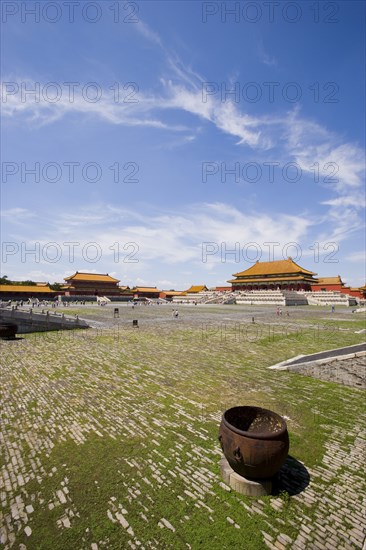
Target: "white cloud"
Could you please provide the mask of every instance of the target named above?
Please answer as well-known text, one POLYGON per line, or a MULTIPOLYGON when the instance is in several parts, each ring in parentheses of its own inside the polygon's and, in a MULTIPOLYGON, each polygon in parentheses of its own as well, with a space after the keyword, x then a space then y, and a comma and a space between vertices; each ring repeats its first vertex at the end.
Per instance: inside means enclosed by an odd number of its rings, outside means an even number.
MULTIPOLYGON (((186 265, 190 263, 202 267, 202 250, 206 251, 206 243, 215 243, 218 253, 209 257, 214 263, 221 261, 221 250, 231 251, 239 241, 241 247, 250 242, 255 242, 261 248, 264 242, 272 242, 274 234, 281 244, 287 243, 291 234, 291 240, 299 241, 304 238, 311 224, 306 217, 285 214, 273 216, 259 212, 247 214, 229 205, 221 203, 196 204, 184 210, 173 212, 165 212, 142 216, 133 210, 120 209, 106 205, 90 205, 77 212, 71 211, 65 213, 51 212, 41 220, 38 225, 30 224, 19 237, 19 241, 26 243, 29 248, 36 243, 52 257, 57 253, 50 243, 55 243, 62 254, 66 266, 71 254, 75 265, 83 259, 83 250, 88 250, 88 257, 94 257, 94 250, 99 248, 105 261, 112 264, 117 254, 122 263, 127 258, 138 258, 138 272, 142 269, 141 261, 147 264, 186 265)), ((211 260, 204 267, 210 270, 211 260)))
MULTIPOLYGON (((326 185, 340 195, 344 194, 346 189, 360 187, 364 177, 364 155, 362 149, 355 144, 344 142, 336 135, 317 123, 300 116, 299 108, 281 116, 277 115, 253 116, 246 114, 241 104, 228 100, 223 102, 219 92, 206 93, 206 85, 203 79, 180 62, 170 59, 170 63, 179 81, 161 79, 162 90, 160 94, 139 91, 136 103, 116 103, 110 90, 103 90, 99 101, 93 103, 85 100, 81 93, 76 91, 73 103, 64 92, 59 102, 51 103, 41 95, 36 102, 33 96, 24 102, 20 92, 8 96, 2 106, 3 116, 23 120, 31 124, 46 124, 53 123, 69 114, 79 114, 85 116, 96 116, 108 123, 129 126, 143 126, 180 133, 188 131, 187 141, 193 140, 197 131, 197 124, 188 120, 185 125, 172 124, 162 116, 172 110, 180 110, 211 123, 219 130, 235 138, 237 144, 263 150, 280 147, 279 153, 288 161, 295 160, 304 171, 319 179, 319 183, 326 185)), ((20 89, 23 81, 31 84, 30 79, 19 79, 17 83, 20 89)))
POLYGON ((136 91, 131 99, 123 98, 127 101, 116 102, 112 90, 99 88, 100 98, 95 101, 89 101, 81 86, 76 87, 74 91, 70 93, 67 87, 60 83, 58 84, 60 96, 59 101, 53 101, 48 98, 46 83, 39 83, 40 92, 27 98, 21 90, 26 86, 33 89, 36 83, 27 78, 19 78, 11 83, 18 87, 17 92, 10 95, 6 93, 10 80, 0 82, 3 91, 2 104, 2 117, 24 121, 30 125, 39 126, 54 123, 68 115, 75 114, 98 117, 108 123, 127 126, 140 126, 179 132, 186 130, 186 127, 179 125, 171 125, 149 114, 159 106, 160 99, 143 95, 140 91, 136 91))
POLYGON ((11 209, 3 210, 1 212, 1 217, 3 218, 7 218, 11 221, 15 223, 18 223, 23 221, 23 220, 35 217, 35 213, 23 208, 16 207, 11 209))
MULTIPOLYGON (((45 225, 39 234, 52 240, 53 233, 71 241, 76 229, 80 243, 98 239, 106 249, 117 239, 126 242, 138 241, 141 253, 148 262, 153 259, 178 264, 195 261, 200 242, 264 242, 272 239, 282 242, 301 240, 312 225, 323 228, 315 239, 322 243, 344 241, 361 228, 364 222, 359 212, 365 205, 363 190, 365 174, 364 153, 357 143, 348 142, 315 121, 302 116, 299 107, 288 112, 258 116, 248 115, 242 103, 221 100, 220 93, 203 94, 206 80, 193 69, 186 66, 176 54, 168 51, 159 35, 142 21, 135 27, 140 36, 159 47, 165 56, 168 77, 160 79, 160 92, 139 91, 137 103, 116 103, 109 90, 102 90, 102 98, 95 103, 87 102, 80 92, 75 94, 75 101, 71 103, 65 95, 56 103, 46 102, 41 94, 40 101, 22 101, 20 93, 11 95, 2 104, 3 116, 31 124, 47 124, 56 122, 69 114, 98 117, 107 124, 148 127, 178 133, 176 140, 170 140, 170 148, 189 144, 196 140, 203 121, 232 138, 239 147, 248 147, 265 156, 268 150, 276 151, 277 159, 296 162, 310 178, 329 191, 330 197, 320 203, 327 210, 321 218, 311 220, 306 215, 270 215, 259 212, 247 215, 226 204, 213 204, 197 206, 185 211, 155 214, 145 218, 136 212, 120 209, 107 205, 78 212, 71 211, 55 218, 59 222, 57 231, 45 225), (184 125, 170 124, 169 117, 173 111, 189 113, 184 125)), ((4 214, 6 219, 22 228, 32 214, 23 209, 13 209, 4 214)), ((26 82, 31 87, 32 79, 18 79, 17 83, 26 82)), ((262 45, 262 61, 266 63, 266 54, 262 45)), ((24 231, 24 238, 34 234, 24 231)), ((267 57, 267 65, 274 61, 267 57)))
POLYGON ((363 266, 365 266, 366 259, 366 255, 364 250, 362 251, 357 251, 350 254, 345 257, 345 260, 351 262, 358 262, 362 263, 363 266))
POLYGON ((144 36, 144 38, 162 47, 162 41, 159 35, 154 31, 144 22, 140 19, 139 19, 134 26, 134 27, 140 34, 144 36))
POLYGON ((320 202, 321 204, 330 206, 335 207, 353 207, 358 209, 365 207, 365 197, 364 193, 359 190, 351 194, 339 196, 339 197, 320 202))
POLYGON ((278 63, 276 58, 272 55, 269 54, 265 49, 263 43, 263 41, 259 41, 258 50, 258 54, 259 60, 267 66, 276 67, 278 63))

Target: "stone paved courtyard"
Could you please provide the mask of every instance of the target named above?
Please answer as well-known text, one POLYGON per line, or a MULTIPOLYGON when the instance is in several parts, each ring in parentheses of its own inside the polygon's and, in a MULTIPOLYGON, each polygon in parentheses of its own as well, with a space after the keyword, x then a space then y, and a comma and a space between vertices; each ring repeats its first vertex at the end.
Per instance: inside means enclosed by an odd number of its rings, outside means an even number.
POLYGON ((1 520, 1 541, 4 548, 65 550, 114 548, 213 549, 361 549, 365 540, 365 394, 362 389, 346 387, 333 381, 325 381, 285 371, 272 371, 265 367, 302 353, 309 353, 362 342, 365 336, 357 333, 363 321, 344 308, 331 317, 328 308, 289 308, 290 315, 277 318, 272 308, 229 306, 179 307, 179 319, 173 319, 170 306, 122 306, 119 319, 113 319, 113 308, 67 308, 67 312, 93 321, 90 330, 31 334, 13 341, 1 341, 1 474, 0 478, 1 520), (254 499, 236 494, 223 482, 218 471, 221 453, 217 437, 222 411, 238 404, 251 404, 270 408, 286 417, 290 436, 290 455, 277 480, 276 495, 254 499), (132 319, 139 319, 139 329, 132 328, 132 319))

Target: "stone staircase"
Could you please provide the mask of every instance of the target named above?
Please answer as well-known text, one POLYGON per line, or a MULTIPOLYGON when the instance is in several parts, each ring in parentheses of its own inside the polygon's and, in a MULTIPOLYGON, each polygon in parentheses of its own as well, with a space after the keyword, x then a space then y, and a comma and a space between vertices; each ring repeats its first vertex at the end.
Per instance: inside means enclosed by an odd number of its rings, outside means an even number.
POLYGON ((258 290, 256 291, 238 291, 235 293, 236 297, 236 304, 241 305, 263 305, 286 306, 286 301, 283 292, 276 290, 258 290))
POLYGON ((305 292, 306 297, 309 305, 321 305, 326 306, 333 305, 354 306, 358 303, 356 298, 340 292, 334 291, 319 291, 315 292, 305 292))
POLYGON ((287 306, 291 306, 308 305, 308 301, 306 296, 305 296, 304 292, 290 291, 282 291, 285 297, 286 303, 287 306))
POLYGON ((190 293, 183 296, 177 296, 173 298, 173 303, 179 303, 192 304, 197 302, 197 304, 218 304, 235 303, 235 297, 236 293, 230 292, 208 291, 196 293, 190 293))

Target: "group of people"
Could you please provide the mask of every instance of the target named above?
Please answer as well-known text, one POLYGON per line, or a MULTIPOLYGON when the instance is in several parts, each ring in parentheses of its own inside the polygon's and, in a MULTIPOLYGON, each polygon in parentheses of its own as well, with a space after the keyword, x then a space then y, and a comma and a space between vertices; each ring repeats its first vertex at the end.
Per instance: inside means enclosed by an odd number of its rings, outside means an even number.
MULTIPOLYGON (((281 308, 279 307, 277 307, 276 314, 278 316, 282 316, 283 313, 281 308)), ((289 312, 290 311, 286 310, 286 316, 289 316, 289 312)))

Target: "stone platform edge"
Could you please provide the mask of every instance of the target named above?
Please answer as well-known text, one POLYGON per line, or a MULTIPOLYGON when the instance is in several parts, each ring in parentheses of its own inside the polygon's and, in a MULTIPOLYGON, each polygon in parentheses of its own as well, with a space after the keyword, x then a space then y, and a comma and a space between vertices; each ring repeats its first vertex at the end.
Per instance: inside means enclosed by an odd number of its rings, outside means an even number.
POLYGON ((245 478, 234 471, 229 464, 225 456, 222 456, 220 463, 220 469, 221 475, 224 481, 230 488, 239 493, 247 496, 256 497, 270 495, 272 494, 272 490, 273 484, 271 479, 256 480, 252 480, 245 478))
MULTIPOLYGON (((273 370, 288 370, 292 367, 301 367, 314 365, 319 364, 323 364, 330 363, 336 361, 340 361, 354 358, 366 356, 366 351, 361 351, 348 354, 344 354, 330 357, 326 358, 315 359, 312 361, 306 361, 293 364, 293 362, 299 359, 310 357, 307 355, 300 355, 271 366, 266 368, 273 370)), ((340 348, 338 348, 331 350, 325 350, 324 353, 329 352, 335 351, 340 348)))

